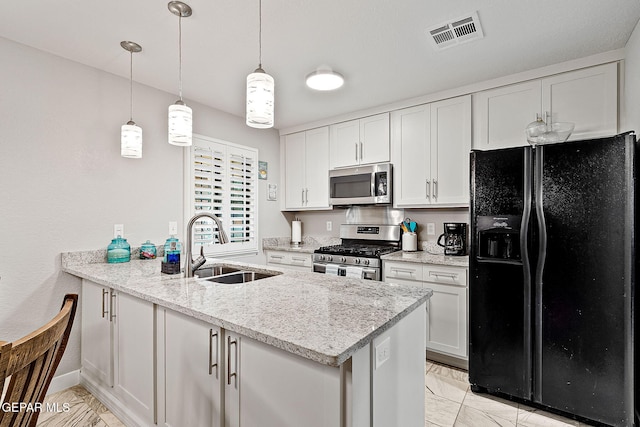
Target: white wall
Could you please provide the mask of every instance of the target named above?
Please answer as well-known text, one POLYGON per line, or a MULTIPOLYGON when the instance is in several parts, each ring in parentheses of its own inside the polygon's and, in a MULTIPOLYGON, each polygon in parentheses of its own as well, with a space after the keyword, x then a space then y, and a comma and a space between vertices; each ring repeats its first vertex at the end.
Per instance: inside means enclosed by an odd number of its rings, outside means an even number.
MULTIPOLYGON (((183 148, 171 146, 167 143, 166 107, 177 99, 176 95, 134 83, 134 119, 143 129, 144 143, 142 160, 120 158, 120 126, 129 120, 129 80, 0 38, 0 141, 0 281, 0 340, 15 340, 49 320, 59 310, 64 293, 80 293, 80 280, 60 271, 60 252, 106 248, 112 237, 114 223, 124 223, 126 237, 132 246, 138 246, 147 239, 161 245, 167 237, 169 220, 184 224, 182 212, 183 148)), ((259 204, 261 236, 288 235, 289 227, 276 202, 266 202, 266 184, 279 178, 279 137, 277 131, 251 129, 244 124, 244 119, 187 101, 194 111, 194 132, 208 136, 259 148, 259 158, 269 163, 269 181, 259 181, 259 204)), ((80 368, 79 315, 62 363, 57 373, 62 374, 80 368)), ((122 67, 127 71, 130 57, 124 52, 122 67)), ((244 93, 241 87, 238 93, 239 102, 244 102, 244 93)), ((246 260, 262 262, 263 254, 246 260)))
POLYGON ((637 136, 640 132, 640 39, 640 21, 636 26, 625 48, 625 74, 624 115, 621 128, 621 131, 635 130, 637 136))

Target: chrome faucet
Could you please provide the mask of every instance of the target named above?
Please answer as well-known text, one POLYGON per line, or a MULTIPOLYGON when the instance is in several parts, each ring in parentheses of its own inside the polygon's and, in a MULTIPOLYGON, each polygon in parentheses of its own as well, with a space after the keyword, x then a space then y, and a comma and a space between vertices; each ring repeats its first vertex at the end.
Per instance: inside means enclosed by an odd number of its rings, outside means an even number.
POLYGON ((186 240, 186 251, 185 256, 186 260, 184 269, 186 278, 193 277, 195 271, 207 261, 204 256, 203 247, 200 248, 200 256, 194 261, 192 257, 192 231, 194 223, 199 219, 204 217, 212 219, 215 223, 218 229, 218 235, 220 244, 228 243, 228 238, 222 226, 220 219, 214 215, 207 213, 200 213, 192 217, 188 223, 186 233, 187 233, 186 240))

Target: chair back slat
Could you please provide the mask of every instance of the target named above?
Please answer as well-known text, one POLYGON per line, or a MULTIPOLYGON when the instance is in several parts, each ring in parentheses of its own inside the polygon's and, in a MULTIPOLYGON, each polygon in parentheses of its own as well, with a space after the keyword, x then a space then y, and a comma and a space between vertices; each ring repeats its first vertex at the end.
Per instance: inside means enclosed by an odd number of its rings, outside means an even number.
POLYGON ((47 324, 26 336, 12 343, 6 343, 0 342, 0 385, 8 378, 8 386, 2 402, 10 404, 14 403, 22 404, 21 410, 0 411, 0 427, 28 427, 35 426, 40 412, 45 395, 66 347, 77 308, 77 295, 66 295, 60 312, 47 324))

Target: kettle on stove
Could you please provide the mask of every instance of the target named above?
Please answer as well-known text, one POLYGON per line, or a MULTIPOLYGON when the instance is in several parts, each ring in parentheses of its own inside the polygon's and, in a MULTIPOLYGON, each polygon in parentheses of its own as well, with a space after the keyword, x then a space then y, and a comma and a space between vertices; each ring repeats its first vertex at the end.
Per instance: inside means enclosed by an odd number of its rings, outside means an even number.
POLYGON ((467 254, 466 231, 467 227, 467 223, 444 223, 444 233, 439 236, 437 242, 438 245, 444 247, 444 255, 462 256, 467 254))

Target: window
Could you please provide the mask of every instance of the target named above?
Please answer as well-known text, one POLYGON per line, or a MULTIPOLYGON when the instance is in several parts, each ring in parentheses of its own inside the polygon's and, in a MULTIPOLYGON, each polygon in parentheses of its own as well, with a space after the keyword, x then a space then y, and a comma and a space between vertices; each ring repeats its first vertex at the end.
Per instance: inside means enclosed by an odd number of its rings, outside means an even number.
POLYGON ((258 252, 257 235, 257 226, 258 150, 220 140, 194 135, 193 142, 186 160, 187 179, 185 193, 185 221, 198 213, 212 213, 222 221, 222 226, 229 238, 229 243, 224 245, 218 244, 219 239, 216 225, 212 220, 205 218, 198 220, 193 226, 193 254, 198 254, 202 246, 206 255, 222 255, 252 253, 258 252))

